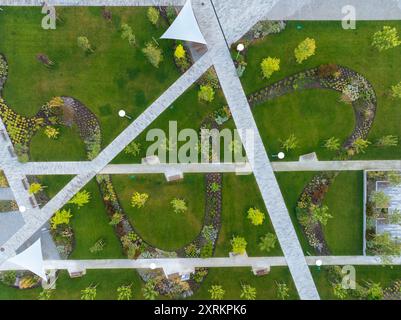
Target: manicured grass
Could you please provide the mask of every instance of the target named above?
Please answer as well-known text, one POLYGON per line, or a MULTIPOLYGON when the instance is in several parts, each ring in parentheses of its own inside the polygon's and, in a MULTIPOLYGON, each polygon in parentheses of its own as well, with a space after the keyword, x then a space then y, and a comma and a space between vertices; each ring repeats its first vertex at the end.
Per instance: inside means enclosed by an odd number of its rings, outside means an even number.
MULTIPOLYGON (((401 77, 397 71, 401 66, 401 47, 381 52, 371 46, 373 34, 385 25, 397 27, 401 32, 401 22, 381 21, 358 22, 356 30, 343 30, 340 22, 331 21, 321 22, 301 22, 289 21, 286 30, 279 34, 270 36, 250 46, 247 53, 247 69, 241 80, 247 93, 251 93, 267 85, 275 82, 300 71, 326 63, 336 63, 351 68, 364 75, 372 84, 376 92, 378 100, 378 106, 376 118, 369 139, 373 141, 384 135, 393 134, 401 137, 401 129, 398 122, 401 117, 400 100, 392 99, 389 93, 391 86, 401 81, 401 77), (302 64, 296 63, 293 51, 297 45, 307 37, 315 38, 317 47, 316 54, 302 64), (268 56, 281 58, 281 70, 277 72, 268 80, 262 78, 260 68, 261 61, 268 56), (303 26, 302 31, 295 28, 299 23, 303 26)), ((298 101, 303 110, 311 109, 305 115, 305 121, 309 121, 312 114, 321 110, 327 111, 320 115, 324 118, 319 127, 312 129, 313 126, 304 126, 304 132, 300 131, 299 138, 303 148, 313 151, 319 151, 322 140, 310 134, 309 130, 318 130, 320 138, 330 136, 329 132, 336 133, 340 139, 350 130, 343 131, 345 124, 341 125, 340 130, 335 130, 342 115, 348 124, 350 112, 344 112, 345 107, 341 109, 341 113, 333 112, 333 106, 341 105, 334 99, 329 99, 326 93, 319 91, 314 101, 321 102, 316 110, 314 105, 309 106, 309 99, 298 101), (325 128, 324 123, 331 124, 325 128)), ((258 125, 263 122, 267 127, 271 126, 286 131, 294 119, 284 103, 281 118, 276 117, 271 121, 271 114, 257 116, 258 125)), ((401 147, 380 149, 372 147, 366 153, 357 157, 368 159, 398 159, 401 155, 401 147)), ((274 136, 270 136, 269 145, 283 136, 284 132, 278 131, 274 136)), ((285 102, 291 105, 298 103, 284 98, 285 102)), ((302 121, 303 115, 296 122, 302 121)), ((294 101, 300 98, 295 96, 294 101)))
MULTIPOLYGON (((66 271, 60 271, 57 283, 57 288, 53 291, 51 299, 64 300, 79 300, 81 295, 80 291, 91 285, 97 285, 97 300, 117 300, 117 288, 122 285, 128 285, 132 284, 133 299, 144 299, 141 292, 142 282, 137 272, 130 270, 124 270, 112 269, 110 270, 88 270, 86 275, 84 277, 71 279, 66 271)), ((36 300, 41 290, 40 288, 25 290, 19 290, 8 287, 0 283, 0 300, 17 300, 21 299, 26 300, 36 300)))
MULTIPOLYGON (((75 243, 74 249, 70 257, 72 259, 90 259, 113 258, 124 258, 121 246, 112 226, 109 223, 109 219, 102 200, 96 181, 92 180, 82 189, 89 192, 91 196, 90 202, 79 209, 76 205, 68 204, 64 207, 71 210, 73 216, 70 221, 71 227, 74 229, 75 243), (92 253, 88 250, 100 239, 103 239, 106 244, 103 251, 96 253, 92 253)), ((52 197, 69 182, 72 177, 68 176, 43 176, 39 178, 43 185, 47 186, 46 191, 49 197, 52 197)))
POLYGON ((305 236, 297 219, 295 210, 299 197, 303 190, 306 184, 311 180, 315 173, 313 172, 276 172, 275 174, 283 196, 288 210, 299 240, 303 249, 305 254, 308 255, 313 253, 314 249, 310 247, 305 236))
POLYGON ((327 224, 323 229, 329 247, 333 255, 362 255, 363 247, 363 172, 345 172, 339 174, 330 188, 324 200, 324 204, 328 206, 331 214, 333 218, 329 220, 327 224))
POLYGON ((257 292, 256 299, 275 300, 277 299, 277 287, 276 283, 286 283, 290 290, 289 291, 290 295, 289 299, 298 299, 298 295, 287 267, 273 267, 268 275, 258 277, 253 275, 250 268, 227 268, 209 269, 209 274, 199 290, 195 294, 191 299, 210 299, 210 294, 208 291, 212 285, 216 284, 221 285, 226 292, 224 299, 240 300, 241 284, 248 284, 256 288, 257 292))
MULTIPOLYGON (((399 280, 401 277, 401 266, 355 266, 356 274, 356 283, 366 286, 366 282, 371 282, 380 283, 383 288, 390 286, 395 281, 399 280)), ((315 267, 311 267, 312 274, 319 292, 321 299, 329 300, 337 299, 333 294, 332 286, 327 277, 327 272, 323 266, 320 271, 315 267)))
POLYGON ((146 8, 120 7, 112 7, 113 21, 108 23, 102 16, 100 7, 69 7, 57 8, 57 12, 64 21, 58 24, 56 30, 45 30, 40 27, 43 16, 39 7, 6 7, 2 13, 0 24, 0 52, 6 56, 9 64, 9 77, 4 90, 4 98, 14 110, 24 115, 34 115, 40 107, 54 96, 64 95, 73 97, 81 101, 99 117, 102 129, 104 145, 108 144, 128 124, 117 116, 117 111, 123 107, 133 117, 138 115, 178 78, 179 74, 173 62, 173 43, 169 40, 158 40, 165 57, 159 68, 152 67, 141 51, 147 42, 153 42, 152 37, 158 39, 167 27, 163 22, 157 29, 147 20, 146 8), (137 47, 129 46, 128 41, 121 38, 120 26, 124 23, 128 23, 136 34, 137 47), (77 45, 77 38, 82 35, 87 37, 96 51, 88 56, 77 45), (38 53, 44 53, 57 64, 53 69, 48 69, 35 59, 38 53))
POLYGON ((351 134, 354 126, 354 116, 352 107, 343 103, 339 102, 340 94, 334 91, 314 89, 310 90, 301 91, 286 95, 260 105, 256 106, 253 112, 258 128, 267 151, 269 155, 276 154, 283 150, 286 154, 286 160, 291 161, 297 161, 300 155, 312 152, 316 152, 319 159, 324 160, 332 159, 335 153, 323 147, 324 141, 334 136, 343 141, 351 134), (298 141, 298 147, 288 152, 282 149, 280 140, 286 140, 291 134, 295 135, 298 141))
MULTIPOLYGON (((215 110, 227 104, 221 90, 216 91, 215 99, 209 103, 199 101, 198 96, 198 88, 195 84, 181 96, 146 129, 134 140, 141 145, 141 152, 136 156, 125 154, 125 152, 120 153, 112 162, 115 163, 140 163, 142 158, 146 156, 147 148, 155 142, 153 141, 147 141, 147 136, 150 130, 161 129, 165 134, 167 140, 175 132, 169 133, 169 122, 173 121, 177 122, 177 133, 184 129, 193 129, 198 132, 201 126, 203 120, 215 110)), ((177 144, 178 148, 186 142, 179 142, 177 144)), ((172 162, 176 161, 174 158, 172 162)))
POLYGON ((75 161, 84 160, 86 157, 85 146, 77 131, 76 127, 69 128, 67 127, 60 127, 60 133, 58 139, 49 139, 44 133, 44 129, 35 134, 32 139, 30 145, 30 161, 75 161))
POLYGON ((234 236, 241 236, 245 238, 247 242, 247 253, 249 256, 282 255, 278 241, 275 248, 269 252, 264 252, 259 249, 258 244, 262 236, 269 232, 274 233, 273 228, 258 187, 254 175, 247 175, 223 174, 223 198, 222 225, 216 248, 215 256, 228 256, 231 249, 230 239, 234 236), (259 226, 253 226, 247 216, 247 212, 250 207, 255 207, 265 213, 265 220, 263 224, 259 226))
POLYGON ((163 175, 157 175, 135 176, 135 180, 131 180, 129 175, 117 175, 113 176, 113 182, 120 201, 125 212, 128 216, 132 224, 141 237, 150 244, 164 250, 176 250, 186 245, 193 240, 200 232, 203 224, 205 200, 205 188, 204 175, 198 174, 184 175, 184 180, 175 182, 168 183, 163 175), (143 208, 133 208, 130 203, 133 192, 147 193, 150 197, 143 208), (185 213, 175 213, 170 203, 175 198, 185 199, 188 209, 185 213))

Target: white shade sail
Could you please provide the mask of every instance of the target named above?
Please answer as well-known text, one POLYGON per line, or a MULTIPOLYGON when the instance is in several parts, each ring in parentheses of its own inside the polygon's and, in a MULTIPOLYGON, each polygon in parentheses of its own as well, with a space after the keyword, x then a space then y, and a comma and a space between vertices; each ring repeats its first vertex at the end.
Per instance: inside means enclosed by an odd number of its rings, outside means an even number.
POLYGON ((9 262, 19 266, 34 273, 42 278, 42 279, 47 280, 46 274, 44 268, 42 250, 40 237, 35 243, 19 254, 7 260, 9 262))
POLYGON ((201 32, 198 24, 194 15, 192 7, 190 0, 188 0, 174 21, 164 34, 161 37, 161 39, 171 39, 188 41, 206 44, 206 42, 201 32))

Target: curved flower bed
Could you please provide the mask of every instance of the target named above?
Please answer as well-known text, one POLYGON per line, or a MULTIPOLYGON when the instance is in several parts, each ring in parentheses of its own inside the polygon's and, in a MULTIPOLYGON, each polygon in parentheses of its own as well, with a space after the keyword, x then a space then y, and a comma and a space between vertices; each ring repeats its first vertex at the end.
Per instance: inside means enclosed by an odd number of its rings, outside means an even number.
MULTIPOLYGON (((342 159, 347 159, 353 156, 356 152, 354 146, 354 142, 358 139, 366 139, 375 117, 377 101, 373 87, 362 75, 346 67, 330 64, 307 70, 286 78, 255 93, 249 96, 248 101, 252 107, 275 98, 295 91, 316 88, 332 90, 342 93, 342 100, 349 103, 354 108, 355 122, 355 126, 352 133, 344 142, 341 149, 335 158, 342 159)), ((311 209, 316 206, 321 207, 325 195, 338 173, 334 172, 316 174, 311 181, 306 186, 301 194, 296 208, 297 216, 310 245, 320 254, 329 255, 330 251, 324 237, 321 224, 311 219, 311 209)))

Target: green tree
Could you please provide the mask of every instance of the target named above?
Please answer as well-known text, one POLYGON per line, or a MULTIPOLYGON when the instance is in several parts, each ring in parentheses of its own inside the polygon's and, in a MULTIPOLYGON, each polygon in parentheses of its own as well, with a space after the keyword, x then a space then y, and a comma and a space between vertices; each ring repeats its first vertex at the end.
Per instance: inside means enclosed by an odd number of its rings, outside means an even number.
POLYGON ((348 295, 348 290, 343 287, 342 283, 337 283, 332 285, 333 289, 333 293, 335 297, 342 300, 346 299, 348 295))
POLYGON ((398 145, 398 137, 393 135, 387 135, 380 138, 375 142, 375 146, 380 147, 393 147, 398 145))
POLYGON ((199 100, 202 100, 207 102, 211 102, 213 101, 215 96, 215 92, 213 88, 209 85, 201 85, 199 90, 198 95, 199 100))
POLYGON ((186 212, 188 208, 187 207, 185 200, 176 198, 174 198, 170 203, 172 206, 175 213, 182 213, 186 212))
POLYGON ((387 175, 387 178, 389 182, 392 186, 397 186, 401 184, 401 174, 399 172, 393 171, 389 171, 387 175))
POLYGON ((298 139, 294 136, 296 135, 292 134, 285 140, 280 140, 281 146, 281 148, 286 149, 284 150, 289 151, 297 148, 298 146, 298 139))
POLYGON ((315 54, 316 46, 315 40, 310 38, 306 38, 306 39, 302 41, 294 51, 295 56, 298 63, 301 64, 302 62, 315 54))
POLYGON ((152 42, 148 42, 142 50, 142 51, 148 60, 154 67, 158 68, 160 64, 163 60, 163 57, 162 50, 153 43, 152 42))
POLYGON ((92 48, 90 43, 87 37, 83 36, 81 36, 77 38, 77 43, 80 48, 86 52, 90 53, 95 51, 92 48))
POLYGON ((148 300, 155 300, 159 295, 158 291, 155 288, 156 285, 155 280, 151 279, 152 280, 148 280, 142 289, 142 293, 145 299, 148 300))
POLYGON ((378 255, 384 257, 399 256, 401 253, 401 244, 394 241, 388 233, 383 233, 381 234, 375 234, 371 240, 367 241, 367 247, 373 254, 378 255))
POLYGON ((117 299, 120 300, 131 300, 132 296, 132 284, 128 285, 123 285, 117 288, 117 299))
POLYGON ((29 194, 36 194, 41 191, 43 191, 44 187, 39 183, 33 182, 35 183, 31 183, 28 190, 29 194))
POLYGON ((262 60, 261 66, 262 74, 264 78, 270 78, 273 73, 280 70, 280 59, 276 58, 268 57, 262 60))
POLYGON ((365 153, 365 151, 371 143, 370 141, 361 138, 357 138, 354 142, 352 146, 356 153, 357 154, 361 153, 365 153))
POLYGON ((217 192, 221 190, 221 187, 219 183, 215 182, 213 182, 210 187, 211 191, 213 192, 217 192))
POLYGON ((64 224, 69 224, 70 220, 72 217, 70 210, 62 209, 63 210, 58 210, 51 219, 50 221, 51 227, 52 229, 56 229, 59 225, 64 224))
POLYGON ((248 210, 248 214, 247 216, 253 225, 257 226, 263 224, 263 222, 265 218, 265 214, 258 209, 256 208, 251 208, 248 210))
POLYGON ((325 141, 324 147, 332 151, 336 151, 340 149, 340 143, 338 138, 332 137, 325 141))
POLYGON ((380 283, 378 283, 368 282, 368 288, 366 294, 366 298, 369 300, 379 300, 383 299, 384 295, 384 293, 383 288, 382 288, 380 283))
POLYGON ((257 293, 256 288, 255 288, 251 286, 246 284, 242 284, 241 286, 242 290, 241 291, 240 298, 247 300, 254 300, 256 299, 256 295, 257 293))
POLYGON ((50 300, 52 294, 52 290, 48 289, 44 289, 39 293, 38 300, 50 300))
POLYGON ((289 289, 286 283, 280 283, 276 282, 277 288, 277 298, 281 300, 285 300, 289 298, 289 289))
POLYGON ((377 31, 373 36, 373 40, 372 45, 378 49, 380 51, 386 50, 397 47, 401 44, 401 42, 398 35, 397 29, 389 26, 383 26, 383 28, 381 31, 377 31))
POLYGON ((260 250, 266 252, 270 252, 271 249, 275 249, 274 248, 277 242, 277 238, 275 234, 271 233, 266 233, 265 235, 260 238, 260 241, 258 245, 260 250))
POLYGON ((224 298, 225 292, 225 291, 221 285, 212 285, 208 291, 210 294, 212 300, 221 300, 224 298))
POLYGON ((375 204, 376 208, 388 208, 390 200, 391 200, 390 196, 385 193, 382 191, 373 191, 369 199, 375 204))
POLYGON ((129 45, 134 46, 136 46, 136 37, 131 27, 127 24, 122 24, 121 28, 122 32, 121 37, 123 39, 127 39, 129 43, 129 45))
POLYGON ((397 98, 401 98, 401 82, 399 82, 399 83, 391 87, 391 91, 392 97, 397 98))
POLYGON ((135 208, 142 208, 148 200, 149 196, 147 193, 142 193, 136 192, 132 195, 131 200, 131 206, 135 208))
POLYGON ((159 11, 155 8, 153 7, 149 7, 147 11, 147 16, 149 20, 153 25, 157 25, 159 20, 160 15, 159 11))
POLYGON ((75 194, 74 196, 68 203, 77 205, 78 209, 90 202, 91 195, 90 194, 87 190, 82 190, 75 194))
POLYGON ((133 141, 129 144, 128 144, 124 150, 125 153, 128 154, 135 156, 139 155, 139 154, 141 150, 141 144, 134 141, 133 141))
POLYGON ((201 258, 207 258, 212 257, 213 253, 213 243, 210 241, 208 241, 201 249, 200 254, 201 258))
POLYGON ((396 224, 401 225, 401 212, 398 210, 394 210, 393 212, 388 214, 388 220, 390 224, 396 224))
POLYGON ((247 242, 245 239, 245 238, 238 236, 234 236, 231 240, 232 252, 235 254, 244 254, 246 251, 247 242))
POLYGON ((314 222, 319 222, 323 225, 326 225, 329 219, 333 217, 332 216, 329 212, 329 210, 327 206, 323 206, 313 205, 311 207, 311 216, 314 222))
POLYGON ((95 300, 97 292, 96 286, 93 286, 92 284, 86 288, 82 290, 81 291, 81 300, 95 300))

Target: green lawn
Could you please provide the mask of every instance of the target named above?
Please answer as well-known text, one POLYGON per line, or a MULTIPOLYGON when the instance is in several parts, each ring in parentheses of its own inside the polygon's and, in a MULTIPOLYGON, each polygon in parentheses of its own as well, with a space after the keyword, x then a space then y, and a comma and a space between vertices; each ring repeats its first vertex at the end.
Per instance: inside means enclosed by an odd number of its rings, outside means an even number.
POLYGON ((305 236, 297 219, 295 210, 299 197, 303 190, 306 184, 311 180, 315 173, 311 172, 276 172, 275 174, 281 191, 294 226, 299 240, 303 249, 305 254, 312 254, 314 251, 309 245, 305 236))
POLYGON ((230 239, 234 236, 241 236, 245 238, 247 242, 247 253, 249 256, 282 255, 278 241, 275 248, 269 252, 263 252, 259 249, 258 244, 262 236, 269 232, 274 233, 272 225, 255 179, 253 175, 245 175, 223 174, 223 197, 222 228, 218 239, 215 256, 228 256, 231 249, 230 239), (247 212, 250 207, 255 207, 265 213, 265 220, 263 224, 259 226, 253 226, 247 216, 247 212))
MULTIPOLYGON (((74 231, 75 241, 74 249, 70 257, 72 259, 90 259, 113 258, 124 258, 121 246, 112 226, 109 225, 109 219, 102 200, 96 181, 92 179, 83 189, 91 193, 91 199, 89 203, 78 209, 76 205, 67 204, 65 207, 70 209, 73 216, 70 223, 74 231), (103 239, 106 244, 104 250, 98 253, 92 253, 88 250, 100 239, 103 239)), ((52 197, 66 185, 72 178, 71 176, 40 176, 41 185, 47 186, 45 190, 49 197, 52 197)))
POLYGON ((363 172, 344 172, 339 175, 331 186, 324 200, 324 204, 328 206, 329 210, 333 217, 323 229, 329 247, 333 255, 363 255, 363 172))
MULTIPOLYGON (((72 300, 79 300, 81 290, 91 285, 97 285, 97 294, 96 299, 103 300, 117 300, 117 288, 122 285, 132 285, 133 299, 144 299, 141 292, 142 282, 136 271, 128 270, 121 270, 115 269, 113 270, 88 270, 86 275, 84 277, 71 279, 66 271, 60 271, 57 283, 57 288, 53 293, 51 299, 72 300)), ((28 300, 36 300, 41 290, 40 288, 25 290, 19 290, 8 287, 0 283, 0 300, 15 300, 19 299, 28 300)))
POLYGON ((4 90, 4 96, 9 105, 17 112, 24 115, 34 115, 42 105, 54 96, 63 95, 71 96, 81 101, 99 117, 102 129, 104 144, 108 144, 128 124, 117 116, 117 111, 123 107, 133 117, 138 115, 179 77, 179 73, 173 62, 173 42, 169 40, 158 40, 164 55, 164 60, 158 69, 152 66, 146 59, 141 51, 145 44, 159 38, 167 27, 163 22, 157 29, 147 20, 146 8, 122 7, 112 7, 113 21, 108 23, 102 16, 100 7, 71 7, 57 8, 57 12, 64 22, 58 24, 56 30, 45 30, 40 27, 43 16, 39 7, 6 7, 2 13, 0 21, 0 52, 6 56, 9 64, 9 77, 4 90), (121 38, 120 25, 127 22, 136 34, 137 47, 130 47, 127 40, 121 38), (92 55, 86 55, 77 45, 77 37, 85 35, 96 50, 92 55), (38 53, 43 53, 56 63, 55 69, 47 69, 35 59, 38 53))
POLYGON ((257 292, 256 299, 275 300, 277 299, 277 288, 276 283, 286 283, 289 288, 290 299, 298 299, 298 295, 296 291, 290 274, 288 268, 284 267, 273 267, 268 275, 258 277, 253 275, 250 268, 221 268, 209 269, 209 274, 199 290, 195 294, 191 299, 210 299, 210 294, 208 291, 212 285, 216 284, 221 285, 226 292, 224 299, 240 300, 241 284, 248 284, 256 288, 257 292))
MULTIPOLYGON (((355 266, 356 274, 356 283, 366 286, 366 282, 371 282, 380 283, 383 288, 390 286, 395 281, 401 279, 401 266, 355 266)), ((321 299, 329 300, 336 299, 336 298, 333 294, 332 286, 327 279, 327 273, 324 267, 319 270, 315 267, 311 267, 312 274, 319 292, 321 299)))
POLYGON ((150 244, 158 248, 166 250, 176 250, 186 245, 193 240, 200 232, 203 224, 205 201, 205 188, 204 175, 198 174, 185 174, 184 180, 175 182, 166 182, 164 175, 157 175, 135 176, 135 180, 130 179, 130 176, 122 175, 117 175, 113 176, 113 182, 120 201, 125 212, 128 216, 132 224, 141 237, 150 244), (130 204, 131 198, 134 192, 146 193, 149 195, 149 199, 143 208, 133 208, 130 204), (185 213, 175 213, 170 203, 175 198, 185 199, 188 209, 185 213))
POLYGON ((260 105, 256 106, 253 112, 258 128, 265 146, 269 155, 276 154, 281 151, 286 152, 286 160, 291 161, 297 161, 300 155, 312 152, 316 152, 320 160, 325 160, 332 159, 335 153, 323 147, 324 141, 334 136, 343 141, 351 134, 354 126, 354 116, 352 107, 343 103, 339 102, 340 94, 333 91, 315 89, 295 92, 278 98, 260 105), (294 150, 287 152, 282 149, 280 140, 284 140, 288 138, 293 133, 297 138, 299 146, 294 150))
POLYGON ((44 133, 44 129, 41 130, 33 136, 30 145, 30 161, 74 161, 85 160, 86 157, 85 146, 75 126, 71 128, 65 127, 60 127, 60 136, 56 139, 49 139, 44 133))
MULTIPOLYGON (((111 162, 116 163, 140 163, 142 158, 146 156, 147 147, 154 143, 153 141, 147 141, 146 137, 149 131, 153 129, 161 129, 166 134, 166 138, 171 137, 169 130, 169 121, 176 121, 178 133, 183 129, 193 129, 197 131, 200 129, 202 121, 215 110, 227 104, 221 90, 217 90, 214 101, 208 103, 199 101, 197 87, 195 84, 181 96, 146 129, 134 140, 141 145, 141 151, 139 155, 135 156, 126 154, 122 152, 111 162)), ((186 142, 178 142, 177 144, 178 148, 186 142)))
MULTIPOLYGON (((401 77, 397 71, 401 66, 401 47, 381 52, 371 46, 373 34, 385 25, 394 26, 401 32, 401 22, 358 21, 356 30, 343 30, 340 22, 329 21, 323 22, 301 22, 289 21, 286 28, 282 33, 270 36, 253 44, 248 48, 246 60, 248 64, 244 75, 241 80, 247 94, 255 91, 295 73, 326 63, 336 63, 351 68, 364 75, 372 84, 376 92, 378 100, 377 115, 369 138, 373 141, 384 135, 392 134, 401 137, 401 129, 398 122, 401 117, 400 101, 392 98, 389 94, 391 86, 401 81, 401 77), (317 47, 316 54, 302 64, 295 62, 294 51, 298 44, 307 37, 315 38, 317 47), (260 62, 267 56, 281 58, 281 69, 268 80, 263 79, 260 70, 260 62), (300 23, 303 27, 300 31, 296 28, 300 23)), ((272 152, 276 152, 276 141, 284 136, 292 129, 297 131, 301 146, 297 153, 303 150, 314 151, 319 151, 321 144, 321 139, 335 133, 340 139, 349 133, 352 111, 346 111, 337 100, 334 93, 327 94, 322 91, 312 93, 318 97, 313 98, 303 93, 287 98, 281 98, 283 109, 280 117, 270 110, 268 115, 255 113, 259 127, 263 123, 270 131, 270 140, 265 140, 272 152), (293 114, 292 106, 300 105, 300 110, 293 114), (320 122, 316 124, 315 116, 320 114, 322 118, 320 122), (344 120, 344 125, 339 122, 342 116, 344 120), (307 121, 311 121, 310 126, 306 125, 307 121)), ((358 158, 373 159, 396 159, 401 157, 401 147, 394 148, 380 149, 372 147, 364 154, 358 158)), ((271 101, 267 110, 271 105, 275 106, 279 102, 271 101)))

